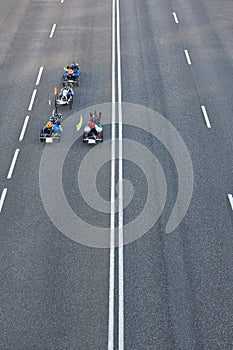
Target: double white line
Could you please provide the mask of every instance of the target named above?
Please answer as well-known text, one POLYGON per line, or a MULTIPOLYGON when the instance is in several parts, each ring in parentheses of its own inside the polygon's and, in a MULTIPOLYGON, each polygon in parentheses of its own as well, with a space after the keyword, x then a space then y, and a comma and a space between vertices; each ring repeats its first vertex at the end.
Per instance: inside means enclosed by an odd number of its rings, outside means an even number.
POLYGON ((109 284, 109 316, 108 339, 108 350, 114 350, 114 308, 115 302, 114 298, 115 294, 114 292, 115 288, 114 284, 115 272, 115 242, 118 242, 118 350, 124 350, 124 292, 123 279, 124 277, 123 254, 123 181, 122 150, 122 101, 121 78, 121 56, 120 33, 120 15, 119 0, 112 0, 112 112, 112 127, 111 170, 111 211, 110 234, 110 261, 109 284), (116 115, 118 118, 118 137, 119 141, 118 146, 118 175, 119 179, 118 202, 118 224, 117 229, 115 227, 115 193, 116 171, 116 115), (116 102, 116 87, 117 85, 118 97, 116 102), (117 231, 118 233, 118 240, 116 240, 115 233, 117 231))

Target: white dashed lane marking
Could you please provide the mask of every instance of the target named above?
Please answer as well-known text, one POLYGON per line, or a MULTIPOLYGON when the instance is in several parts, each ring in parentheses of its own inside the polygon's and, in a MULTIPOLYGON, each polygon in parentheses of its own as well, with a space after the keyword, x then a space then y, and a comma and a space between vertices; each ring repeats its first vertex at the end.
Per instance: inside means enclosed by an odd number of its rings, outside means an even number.
POLYGON ((177 25, 179 23, 176 12, 171 13, 173 14, 174 20, 177 25))
POLYGON ((232 194, 228 194, 228 198, 232 209, 233 211, 233 198, 232 194))
POLYGON ((10 168, 9 169, 8 176, 7 174, 7 179, 11 179, 14 169, 18 156, 20 150, 18 149, 16 149, 16 150, 13 157, 10 168))
POLYGON ((186 58, 188 64, 191 65, 192 64, 190 56, 188 50, 184 50, 184 51, 186 58))
POLYGON ((7 192, 7 188, 4 188, 1 195, 0 202, 0 213, 1 213, 4 203, 7 192))
POLYGON ((56 24, 53 24, 50 34, 49 38, 52 38, 54 34, 56 28, 56 24))
POLYGON ((202 105, 201 107, 203 114, 207 127, 207 128, 211 128, 210 120, 209 119, 205 106, 202 105))
POLYGON ((21 132, 19 139, 20 142, 23 140, 24 136, 27 126, 28 122, 30 117, 28 116, 26 116, 24 122, 21 132))
POLYGON ((41 77, 43 71, 43 67, 40 67, 36 82, 36 85, 39 85, 41 77))
POLYGON ((34 101, 37 91, 37 89, 34 89, 32 95, 30 103, 28 109, 28 111, 31 111, 33 106, 34 101))

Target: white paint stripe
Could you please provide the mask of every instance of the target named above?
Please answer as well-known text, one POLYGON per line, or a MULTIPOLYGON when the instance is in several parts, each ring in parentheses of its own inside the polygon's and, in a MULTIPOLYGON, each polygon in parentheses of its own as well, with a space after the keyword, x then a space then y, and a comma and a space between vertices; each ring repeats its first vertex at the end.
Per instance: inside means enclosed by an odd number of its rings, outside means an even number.
POLYGON ((64 3, 64 0, 61 0, 61 3, 64 3))
POLYGON ((228 198, 232 209, 233 211, 233 198, 232 194, 228 194, 228 198))
POLYGON ((40 85, 39 84, 43 70, 43 67, 40 67, 38 75, 36 82, 36 85, 40 85))
POLYGON ((0 213, 1 213, 4 203, 7 192, 7 188, 4 188, 1 195, 0 202, 0 213))
POLYGON ((114 348, 114 281, 115 267, 114 269, 115 261, 115 230, 112 226, 113 222, 112 215, 111 213, 111 220, 110 241, 110 263, 109 284, 109 314, 108 335, 108 350, 113 350, 114 348))
POLYGON ((32 95, 30 103, 28 109, 28 111, 31 111, 33 106, 34 100, 37 93, 37 89, 34 89, 32 95))
POLYGON ((50 34, 49 38, 52 38, 54 34, 56 28, 56 24, 53 24, 50 34))
POLYGON ((179 23, 177 16, 175 12, 172 13, 174 18, 175 23, 179 24, 177 23, 179 23))
POLYGON ((119 127, 119 167, 118 171, 119 175, 118 202, 119 200, 118 225, 119 225, 118 230, 119 243, 118 254, 118 271, 119 293, 118 298, 119 296, 118 304, 119 308, 118 321, 118 350, 124 350, 124 268, 123 251, 124 247, 123 216, 123 163, 122 130, 122 121, 123 117, 122 108, 122 92, 121 69, 121 62, 120 23, 120 9, 119 0, 117 0, 117 53, 118 61, 117 59, 118 75, 118 105, 119 121, 118 119, 119 127))
POLYGON ((188 50, 184 50, 184 51, 186 58, 188 64, 191 65, 192 64, 188 50))
POLYGON ((110 257, 109 280, 109 309, 108 332, 108 350, 114 350, 114 289, 115 261, 115 0, 113 0, 112 3, 112 112, 112 131, 111 136, 112 140, 111 153, 111 205, 110 228, 110 257))
POLYGON ((9 169, 8 176, 7 174, 7 179, 11 179, 14 169, 18 156, 19 152, 19 149, 16 149, 15 153, 12 160, 11 165, 9 169))
POLYGON ((201 107, 204 117, 207 127, 207 128, 211 128, 210 120, 209 119, 205 106, 202 105, 201 107))
POLYGON ((21 132, 19 139, 20 142, 23 141, 24 136, 27 126, 28 122, 30 117, 28 116, 26 116, 24 122, 21 132))

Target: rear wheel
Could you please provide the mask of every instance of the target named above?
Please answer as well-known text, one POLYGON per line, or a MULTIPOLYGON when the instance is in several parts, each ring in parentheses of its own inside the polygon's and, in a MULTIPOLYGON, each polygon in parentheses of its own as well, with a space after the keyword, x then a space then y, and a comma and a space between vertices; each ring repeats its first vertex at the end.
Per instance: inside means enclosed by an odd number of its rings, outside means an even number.
POLYGON ((73 97, 70 101, 69 106, 70 104, 70 109, 72 109, 73 103, 73 97))
POLYGON ((62 79, 62 85, 64 86, 68 83, 68 79, 67 78, 63 76, 62 79))

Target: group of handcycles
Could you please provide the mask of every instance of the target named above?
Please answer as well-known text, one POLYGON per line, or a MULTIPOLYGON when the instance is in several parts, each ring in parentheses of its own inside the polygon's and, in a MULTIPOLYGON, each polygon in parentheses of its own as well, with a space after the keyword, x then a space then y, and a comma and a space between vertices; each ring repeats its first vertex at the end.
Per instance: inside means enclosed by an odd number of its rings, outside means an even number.
MULTIPOLYGON (((55 96, 55 108, 46 122, 43 128, 41 129, 39 138, 41 142, 51 143, 55 140, 60 141, 61 135, 63 130, 61 124, 62 114, 58 112, 58 107, 68 105, 72 110, 74 94, 73 86, 75 85, 80 86, 80 71, 79 64, 73 61, 69 66, 64 67, 64 70, 62 78, 62 88, 58 94, 56 87, 54 92, 55 96)), ((83 141, 89 144, 95 144, 103 141, 103 127, 100 120, 101 118, 101 112, 97 113, 96 110, 94 113, 90 113, 90 119, 88 124, 84 126, 83 141)), ((49 97, 49 103, 51 106, 51 100, 49 97)))

